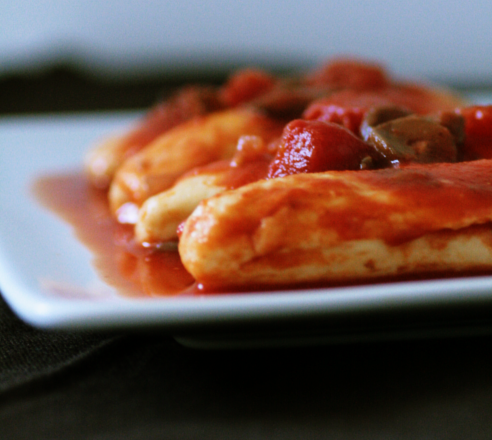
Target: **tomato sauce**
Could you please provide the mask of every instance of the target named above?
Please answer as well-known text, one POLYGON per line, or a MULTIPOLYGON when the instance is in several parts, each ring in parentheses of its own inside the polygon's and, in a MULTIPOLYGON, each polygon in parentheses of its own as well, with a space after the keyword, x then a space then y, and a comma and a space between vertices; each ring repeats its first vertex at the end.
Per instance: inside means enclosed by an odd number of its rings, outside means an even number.
POLYGON ((112 217, 109 211, 106 193, 92 187, 82 173, 50 176, 38 179, 34 184, 33 191, 37 200, 72 226, 77 237, 92 253, 94 267, 104 281, 118 290, 121 294, 131 296, 170 296, 192 294, 197 291, 194 280, 184 268, 175 249, 157 251, 137 246, 133 241, 133 229, 126 225, 118 224, 112 217))

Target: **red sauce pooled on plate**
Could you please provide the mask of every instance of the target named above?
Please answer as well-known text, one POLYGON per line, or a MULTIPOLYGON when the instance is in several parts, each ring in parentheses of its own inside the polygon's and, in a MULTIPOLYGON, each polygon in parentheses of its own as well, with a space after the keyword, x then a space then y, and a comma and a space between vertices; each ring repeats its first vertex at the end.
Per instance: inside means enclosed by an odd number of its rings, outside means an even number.
POLYGON ((101 278, 123 294, 134 296, 172 296, 180 294, 192 294, 196 289, 194 280, 184 268, 176 251, 163 251, 157 252, 134 246, 132 228, 117 223, 110 215, 106 193, 92 187, 82 174, 68 174, 41 178, 35 182, 33 192, 38 201, 73 226, 77 237, 94 255, 93 263, 101 278))

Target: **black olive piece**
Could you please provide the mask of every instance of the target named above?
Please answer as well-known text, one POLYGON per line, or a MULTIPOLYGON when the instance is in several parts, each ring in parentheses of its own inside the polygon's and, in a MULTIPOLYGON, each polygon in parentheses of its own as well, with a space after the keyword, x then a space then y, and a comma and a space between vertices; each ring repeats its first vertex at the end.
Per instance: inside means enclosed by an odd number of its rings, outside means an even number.
POLYGON ((411 115, 406 117, 400 118, 372 127, 367 140, 385 160, 387 166, 397 166, 401 164, 413 162, 418 163, 455 162, 457 158, 457 150, 454 138, 449 129, 437 122, 427 117, 411 115))
POLYGON ((394 106, 378 106, 370 109, 366 112, 362 120, 360 131, 362 137, 366 142, 372 128, 383 123, 396 119, 410 115, 411 113, 410 111, 402 107, 394 106))

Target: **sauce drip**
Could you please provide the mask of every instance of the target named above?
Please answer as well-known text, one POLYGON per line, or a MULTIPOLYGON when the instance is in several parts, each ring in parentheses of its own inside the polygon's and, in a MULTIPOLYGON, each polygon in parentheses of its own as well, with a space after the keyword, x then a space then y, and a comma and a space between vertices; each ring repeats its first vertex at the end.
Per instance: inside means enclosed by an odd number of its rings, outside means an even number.
POLYGON ((82 173, 42 177, 34 182, 33 191, 36 199, 44 206, 73 226, 76 236, 94 255, 93 264, 102 279, 121 293, 128 296, 170 296, 192 294, 196 291, 194 280, 182 265, 177 251, 173 250, 159 252, 134 246, 132 229, 127 226, 118 224, 110 215, 106 193, 91 186, 82 173))

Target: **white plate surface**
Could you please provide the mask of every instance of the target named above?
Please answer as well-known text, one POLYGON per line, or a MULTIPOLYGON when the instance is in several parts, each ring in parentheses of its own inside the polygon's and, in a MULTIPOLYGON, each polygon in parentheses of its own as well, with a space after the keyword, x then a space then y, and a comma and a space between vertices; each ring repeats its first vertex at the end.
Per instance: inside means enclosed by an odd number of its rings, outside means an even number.
POLYGON ((124 297, 100 280, 91 263, 92 255, 75 237, 70 226, 54 214, 42 207, 31 195, 30 187, 36 177, 70 171, 80 171, 82 159, 89 146, 101 136, 126 127, 137 116, 133 113, 117 113, 65 116, 0 118, 0 289, 6 301, 21 318, 33 325, 46 328, 77 328, 82 329, 127 328, 152 325, 172 332, 210 326, 219 327, 228 323, 241 323, 247 326, 271 322, 277 319, 292 320, 302 318, 328 320, 344 317, 350 326, 351 317, 394 310, 399 311, 432 308, 441 304, 463 306, 470 304, 492 304, 492 277, 480 277, 465 279, 406 282, 371 286, 277 292, 160 298, 138 298, 124 297), (62 286, 74 295, 57 296, 49 286, 54 284, 62 286))

